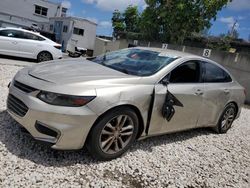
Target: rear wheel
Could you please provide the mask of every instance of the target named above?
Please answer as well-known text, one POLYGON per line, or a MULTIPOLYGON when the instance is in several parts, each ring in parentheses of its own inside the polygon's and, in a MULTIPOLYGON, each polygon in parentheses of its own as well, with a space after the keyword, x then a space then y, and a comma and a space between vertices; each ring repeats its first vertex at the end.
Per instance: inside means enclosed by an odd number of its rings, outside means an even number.
POLYGON ((37 61, 40 62, 48 61, 53 60, 53 59, 52 55, 48 52, 40 52, 37 57, 37 61))
POLYGON ((138 120, 137 116, 134 111, 128 108, 123 107, 123 108, 116 109, 109 112, 94 126, 90 133, 87 143, 87 148, 94 158, 101 160, 110 160, 118 157, 125 153, 134 142, 138 131, 138 120))
POLYGON ((231 127, 234 120, 235 120, 237 110, 236 112, 236 107, 233 103, 229 103, 231 104, 227 105, 222 114, 219 121, 217 126, 216 129, 217 132, 222 134, 227 132, 231 127))

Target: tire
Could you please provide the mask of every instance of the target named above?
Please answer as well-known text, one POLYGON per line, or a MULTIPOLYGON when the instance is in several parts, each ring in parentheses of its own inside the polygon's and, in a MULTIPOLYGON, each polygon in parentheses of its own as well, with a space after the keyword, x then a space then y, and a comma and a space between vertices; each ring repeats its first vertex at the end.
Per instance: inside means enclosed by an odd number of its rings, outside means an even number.
POLYGON ((222 134, 227 133, 227 131, 231 128, 232 124, 234 121, 237 114, 235 113, 237 112, 236 107, 233 103, 229 103, 231 104, 228 104, 225 108, 223 112, 215 129, 217 133, 222 134))
POLYGON ((122 108, 117 108, 110 111, 101 118, 94 126, 90 132, 87 142, 87 146, 88 150, 92 156, 98 160, 111 160, 119 157, 127 151, 134 142, 137 136, 139 123, 138 118, 135 112, 129 108, 125 107, 120 107, 122 108))
POLYGON ((40 52, 37 57, 37 62, 41 62, 53 60, 53 59, 52 55, 48 52, 44 51, 45 52, 40 52))

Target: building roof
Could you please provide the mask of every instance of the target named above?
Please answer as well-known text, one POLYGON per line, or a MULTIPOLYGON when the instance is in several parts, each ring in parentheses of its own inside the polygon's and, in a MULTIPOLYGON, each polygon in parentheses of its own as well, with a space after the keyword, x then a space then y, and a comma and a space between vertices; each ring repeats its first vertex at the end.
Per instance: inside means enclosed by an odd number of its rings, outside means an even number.
POLYGON ((85 18, 76 17, 70 16, 66 16, 68 17, 53 17, 49 19, 59 20, 63 20, 68 19, 73 20, 86 21, 92 24, 97 25, 98 25, 98 24, 85 18))
POLYGON ((110 40, 98 37, 95 38, 104 42, 113 42, 110 40))
POLYGON ((39 0, 42 1, 47 2, 52 4, 59 5, 59 6, 63 4, 62 3, 56 2, 54 2, 50 0, 39 0))

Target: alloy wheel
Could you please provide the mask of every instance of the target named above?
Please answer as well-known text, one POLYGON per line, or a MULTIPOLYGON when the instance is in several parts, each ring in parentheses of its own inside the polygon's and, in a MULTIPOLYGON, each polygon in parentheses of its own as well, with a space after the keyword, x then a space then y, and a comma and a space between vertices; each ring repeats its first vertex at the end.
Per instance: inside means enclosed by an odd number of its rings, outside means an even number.
POLYGON ((221 122, 221 129, 225 130, 229 129, 232 124, 235 117, 235 112, 234 108, 230 107, 232 108, 228 108, 224 114, 221 122))
POLYGON ((52 60, 52 58, 50 54, 45 52, 44 52, 40 54, 39 55, 38 61, 41 62, 48 61, 52 60))
POLYGON ((134 124, 131 118, 127 115, 120 115, 115 117, 108 122, 107 122, 102 131, 99 140, 99 145, 102 151, 107 154, 113 154, 117 153, 122 150, 127 146, 131 139, 134 132, 135 125, 134 124))

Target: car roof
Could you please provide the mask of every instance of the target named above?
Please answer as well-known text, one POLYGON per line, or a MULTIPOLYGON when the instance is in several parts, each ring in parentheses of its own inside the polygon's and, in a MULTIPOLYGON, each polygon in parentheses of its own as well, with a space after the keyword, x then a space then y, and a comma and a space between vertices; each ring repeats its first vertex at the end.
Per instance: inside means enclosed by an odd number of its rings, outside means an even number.
POLYGON ((134 47, 134 49, 148 50, 161 53, 166 53, 170 55, 171 56, 173 56, 181 58, 187 57, 192 58, 199 58, 204 59, 203 57, 199 56, 184 52, 182 52, 174 50, 160 48, 148 47, 134 47))
POLYGON ((171 56, 175 56, 181 58, 192 58, 197 59, 197 58, 202 61, 211 63, 218 66, 219 67, 229 74, 233 80, 235 80, 234 76, 223 66, 220 64, 210 59, 205 58, 201 56, 195 55, 188 53, 178 51, 174 50, 166 49, 157 48, 147 47, 135 47, 135 49, 149 50, 152 51, 162 53, 166 53, 170 55, 171 56))

